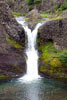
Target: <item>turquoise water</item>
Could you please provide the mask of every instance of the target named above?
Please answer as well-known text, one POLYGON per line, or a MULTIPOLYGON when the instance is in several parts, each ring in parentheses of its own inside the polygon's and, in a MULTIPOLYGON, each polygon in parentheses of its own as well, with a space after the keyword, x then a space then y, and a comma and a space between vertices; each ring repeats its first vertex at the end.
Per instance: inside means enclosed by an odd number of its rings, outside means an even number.
POLYGON ((8 82, 4 83, 0 83, 0 100, 67 100, 67 85, 61 82, 55 81, 56 80, 51 80, 44 78, 43 78, 30 82, 25 82, 21 81, 23 82, 17 81, 8 82))

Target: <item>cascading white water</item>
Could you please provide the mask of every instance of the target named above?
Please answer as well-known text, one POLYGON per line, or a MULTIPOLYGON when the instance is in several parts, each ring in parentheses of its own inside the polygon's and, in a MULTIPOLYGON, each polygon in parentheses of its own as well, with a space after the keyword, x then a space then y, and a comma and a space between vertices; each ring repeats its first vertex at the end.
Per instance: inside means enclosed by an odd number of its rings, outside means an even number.
POLYGON ((42 23, 38 23, 33 31, 30 31, 32 30, 28 28, 28 26, 23 17, 18 17, 20 18, 17 18, 18 23, 20 23, 23 27, 27 36, 28 41, 28 45, 26 49, 26 53, 27 57, 26 59, 27 67, 27 72, 25 76, 20 78, 20 80, 31 81, 38 78, 39 77, 38 72, 38 52, 35 48, 36 43, 37 35, 38 28, 42 25, 42 23))

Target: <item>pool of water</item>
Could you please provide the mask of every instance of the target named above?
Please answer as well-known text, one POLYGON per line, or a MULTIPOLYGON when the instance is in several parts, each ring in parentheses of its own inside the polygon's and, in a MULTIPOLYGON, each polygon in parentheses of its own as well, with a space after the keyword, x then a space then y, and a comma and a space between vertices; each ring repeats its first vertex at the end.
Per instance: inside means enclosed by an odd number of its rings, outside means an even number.
POLYGON ((16 81, 8 82, 4 83, 0 83, 0 100, 67 100, 67 85, 61 82, 56 82, 58 81, 51 80, 44 78, 40 78, 40 79, 30 82, 16 81))

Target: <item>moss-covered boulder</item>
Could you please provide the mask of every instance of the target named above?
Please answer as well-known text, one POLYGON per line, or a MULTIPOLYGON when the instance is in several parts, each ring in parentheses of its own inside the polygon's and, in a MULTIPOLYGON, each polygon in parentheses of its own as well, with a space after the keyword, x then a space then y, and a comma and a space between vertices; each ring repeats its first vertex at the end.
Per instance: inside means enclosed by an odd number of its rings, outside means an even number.
POLYGON ((49 42, 47 43, 46 44, 41 46, 40 49, 42 53, 41 53, 39 61, 40 65, 39 66, 39 74, 48 78, 52 78, 64 81, 65 82, 67 82, 67 50, 56 50, 54 47, 53 43, 49 42))

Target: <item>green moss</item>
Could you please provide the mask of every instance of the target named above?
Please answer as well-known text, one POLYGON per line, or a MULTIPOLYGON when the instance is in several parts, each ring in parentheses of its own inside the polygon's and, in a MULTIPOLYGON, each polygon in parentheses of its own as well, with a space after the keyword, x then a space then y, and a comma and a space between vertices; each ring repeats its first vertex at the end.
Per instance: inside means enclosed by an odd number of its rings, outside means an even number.
POLYGON ((52 15, 50 14, 46 14, 42 13, 39 15, 43 18, 47 18, 51 19, 52 17, 52 15))
POLYGON ((28 8, 30 12, 32 9, 34 9, 34 6, 33 5, 29 5, 28 8))
POLYGON ((16 67, 17 71, 21 73, 22 72, 22 68, 18 67, 17 68, 16 67))
POLYGON ((43 18, 47 18, 51 19, 52 17, 51 11, 49 10, 45 11, 44 11, 40 13, 41 17, 43 18))
POLYGON ((24 7, 24 1, 22 1, 21 6, 24 7))
POLYGON ((67 78, 67 73, 65 76, 66 80, 67 78))
POLYGON ((54 20, 59 20, 59 21, 63 20, 63 18, 59 16, 53 19, 54 20))
POLYGON ((18 72, 22 72, 22 67, 21 69, 18 62, 17 61, 14 65, 14 66, 18 72))
POLYGON ((50 62, 50 65, 54 67, 61 66, 62 66, 62 65, 61 61, 57 58, 53 58, 50 62))
POLYGON ((53 67, 59 67, 63 65, 63 66, 67 66, 67 50, 63 50, 63 51, 61 50, 57 50, 54 48, 53 43, 46 43, 45 45, 40 47, 40 48, 42 51, 41 59, 43 59, 44 63, 45 64, 49 65, 53 67))
POLYGON ((11 40, 9 39, 9 35, 6 35, 6 40, 13 45, 13 47, 17 49, 22 48, 23 48, 19 43, 13 40, 11 40))
POLYGON ((23 14, 19 12, 12 12, 13 15, 17 16, 21 16, 23 14))
POLYGON ((30 18, 25 17, 25 21, 28 22, 28 19, 30 18))
POLYGON ((41 3, 41 0, 34 0, 35 5, 36 4, 41 3))
POLYGON ((59 54, 59 58, 60 60, 63 64, 63 65, 67 67, 67 50, 64 50, 63 52, 59 54))
POLYGON ((52 70, 50 70, 49 73, 52 74, 55 72, 52 70))
POLYGON ((45 67, 41 66, 40 69, 41 72, 46 72, 47 70, 45 67))
POLYGON ((14 66, 15 67, 19 64, 17 63, 15 63, 14 66))
POLYGON ((6 76, 1 74, 0 75, 0 79, 2 79, 6 78, 6 76))

